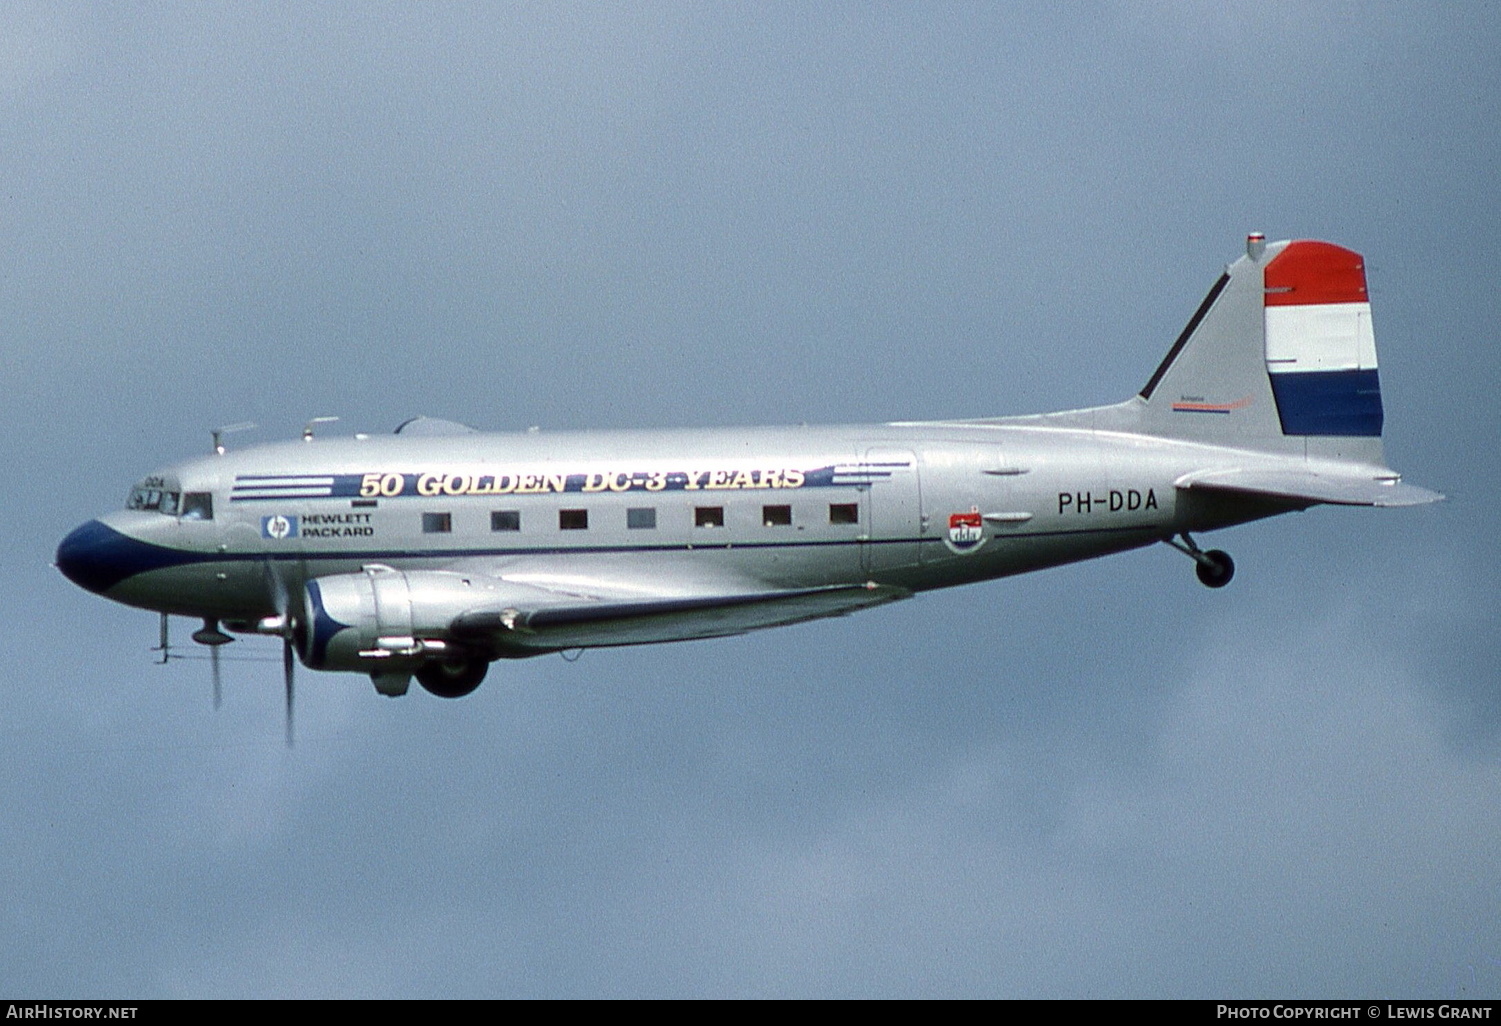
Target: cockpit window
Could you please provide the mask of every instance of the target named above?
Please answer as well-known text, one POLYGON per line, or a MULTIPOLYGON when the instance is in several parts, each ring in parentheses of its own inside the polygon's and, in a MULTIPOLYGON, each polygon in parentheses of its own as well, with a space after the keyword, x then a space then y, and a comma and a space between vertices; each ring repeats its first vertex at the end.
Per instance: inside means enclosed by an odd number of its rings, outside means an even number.
POLYGON ((190 492, 183 495, 181 518, 185 520, 213 520, 212 493, 194 493, 190 492))
POLYGON ((133 489, 127 501, 126 508, 133 510, 157 511, 176 516, 180 497, 180 493, 159 488, 139 487, 133 489))

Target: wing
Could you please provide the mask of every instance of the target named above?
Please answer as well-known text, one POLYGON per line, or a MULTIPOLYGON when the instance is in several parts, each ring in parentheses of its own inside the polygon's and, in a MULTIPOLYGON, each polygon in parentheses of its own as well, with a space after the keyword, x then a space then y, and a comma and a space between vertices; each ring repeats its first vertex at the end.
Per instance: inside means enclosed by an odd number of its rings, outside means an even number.
POLYGON ((1434 502, 1445 498, 1441 494, 1413 485, 1402 483, 1399 476, 1387 471, 1367 476, 1321 472, 1299 469, 1239 469, 1235 470, 1196 472, 1174 482, 1179 489, 1252 495, 1306 504, 1321 503, 1383 507, 1412 506, 1434 502))
POLYGON ((910 596, 905 589, 866 583, 803 587, 776 587, 729 572, 707 572, 701 567, 658 560, 603 560, 590 565, 572 559, 565 574, 537 561, 449 567, 491 578, 485 602, 458 615, 449 626, 453 639, 483 645, 500 654, 521 655, 572 648, 628 645, 718 637, 848 613, 910 596))

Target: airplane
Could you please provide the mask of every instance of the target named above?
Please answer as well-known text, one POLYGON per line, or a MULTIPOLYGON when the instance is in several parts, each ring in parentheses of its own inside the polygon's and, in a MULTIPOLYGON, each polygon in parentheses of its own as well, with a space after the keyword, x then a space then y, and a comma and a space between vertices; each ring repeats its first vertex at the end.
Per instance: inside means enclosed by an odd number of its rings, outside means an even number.
POLYGON ((1363 257, 1348 249, 1314 239, 1274 242, 1252 232, 1139 393, 1115 405, 1038 415, 872 425, 642 431, 486 433, 439 419, 413 418, 387 437, 316 438, 312 421, 299 440, 226 451, 216 430, 212 453, 151 473, 132 487, 125 507, 89 521, 63 538, 54 563, 67 578, 93 593, 162 614, 164 651, 167 614, 202 619, 194 638, 216 655, 233 633, 281 637, 290 745, 294 657, 313 670, 365 672, 381 695, 403 695, 413 677, 433 695, 452 699, 472 693, 494 661, 570 650, 720 637, 854 612, 930 590, 998 578, 1164 542, 1190 557, 1202 584, 1220 589, 1236 571, 1229 554, 1199 547, 1193 535, 1321 504, 1388 507, 1427 504, 1443 496, 1405 482, 1385 465, 1381 438, 1384 418, 1363 257))

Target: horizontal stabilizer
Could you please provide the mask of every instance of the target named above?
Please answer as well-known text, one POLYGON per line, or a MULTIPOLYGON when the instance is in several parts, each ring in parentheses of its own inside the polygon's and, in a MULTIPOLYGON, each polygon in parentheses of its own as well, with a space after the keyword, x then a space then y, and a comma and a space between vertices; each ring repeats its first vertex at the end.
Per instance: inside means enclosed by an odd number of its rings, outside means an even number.
POLYGON ((1444 495, 1413 485, 1402 483, 1397 475, 1388 472, 1367 476, 1342 473, 1322 473, 1310 470, 1274 469, 1242 469, 1238 470, 1200 472, 1187 475, 1174 483, 1181 489, 1237 493, 1299 502, 1381 507, 1415 506, 1443 500, 1444 495))

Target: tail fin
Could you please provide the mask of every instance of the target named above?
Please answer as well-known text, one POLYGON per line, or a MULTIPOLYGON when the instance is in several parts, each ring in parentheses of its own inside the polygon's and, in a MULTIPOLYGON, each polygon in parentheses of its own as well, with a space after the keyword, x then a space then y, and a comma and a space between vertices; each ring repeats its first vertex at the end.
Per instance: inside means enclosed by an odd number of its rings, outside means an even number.
POLYGON ((1248 236, 1246 255, 1235 261, 1217 281, 1140 394, 1115 405, 1034 416, 982 421, 1153 435, 1296 459, 1234 459, 1184 475, 1175 483, 1181 489, 1258 495, 1302 508, 1317 502, 1386 507, 1436 502, 1442 495, 1401 481, 1399 475, 1385 467, 1381 438, 1383 414, 1363 260, 1358 253, 1324 242, 1303 240, 1266 244, 1261 234, 1248 236))
POLYGON ((1137 431, 1240 447, 1382 464, 1381 436, 1383 417, 1373 331, 1362 256, 1326 242, 1303 240, 1266 244, 1260 235, 1251 235, 1245 256, 1235 261, 1217 281, 1155 373, 1133 403, 1137 431))

